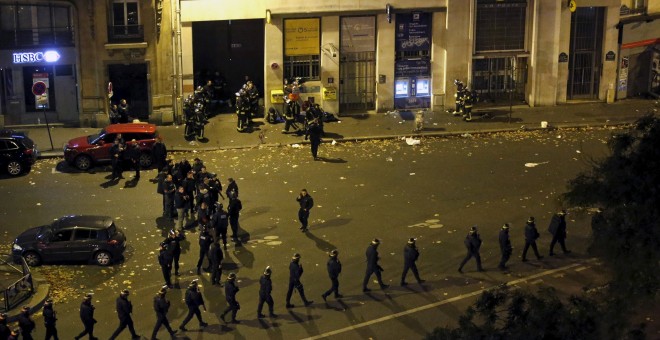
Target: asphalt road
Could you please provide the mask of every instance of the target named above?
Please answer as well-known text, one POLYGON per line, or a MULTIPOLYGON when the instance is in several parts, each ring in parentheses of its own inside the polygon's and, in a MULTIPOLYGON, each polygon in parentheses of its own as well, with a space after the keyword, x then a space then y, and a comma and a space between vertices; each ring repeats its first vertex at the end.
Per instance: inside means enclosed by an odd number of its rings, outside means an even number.
MULTIPOLYGON (((608 154, 605 142, 613 129, 588 129, 507 133, 441 139, 423 138, 419 146, 409 146, 403 141, 372 141, 321 146, 322 161, 313 161, 307 147, 264 148, 177 154, 175 159, 200 157, 211 171, 237 180, 244 209, 241 218, 243 246, 231 246, 225 254, 225 267, 238 274, 241 325, 224 325, 218 317, 226 305, 222 289, 210 285, 208 273, 201 278, 208 311, 202 315, 211 325, 201 334, 194 319, 183 336, 199 338, 228 334, 238 338, 266 337, 280 339, 316 337, 347 338, 420 338, 437 326, 452 324, 481 290, 509 281, 522 288, 550 284, 568 294, 603 281, 603 271, 585 254, 590 215, 569 209, 569 246, 574 254, 525 263, 520 262, 524 221, 534 215, 541 235, 539 250, 546 256, 550 237, 546 230, 550 217, 559 208, 558 197, 566 188, 566 181, 589 167, 592 161, 608 154), (383 293, 371 282, 372 294, 361 293, 366 247, 375 236, 383 240, 379 249, 385 281, 393 286, 383 293), (284 307, 289 263, 292 253, 299 251, 305 272, 302 278, 308 298, 316 303, 305 309, 296 293, 292 301, 297 307, 287 311, 284 307), (258 279, 267 264, 273 268, 274 297, 279 318, 256 320, 258 279), (409 273, 408 288, 399 287, 403 248, 408 237, 416 237, 421 254, 418 266, 426 283, 419 287, 409 273), (462 276, 456 270, 465 253, 463 239, 471 225, 478 225, 484 242, 481 253, 486 273, 477 273, 474 262, 468 263, 462 276), (326 252, 338 248, 343 266, 339 287, 345 298, 324 304, 319 295, 331 286, 325 270, 326 252), (510 222, 514 254, 510 261, 511 273, 502 273, 496 269, 499 258, 497 235, 503 222, 510 222), (310 218, 310 233, 298 231, 296 196, 301 188, 307 188, 316 202, 310 218)), ((114 217, 129 239, 125 262, 106 268, 81 264, 48 265, 36 268, 52 282, 60 336, 72 337, 82 330, 77 311, 83 293, 93 291, 98 322, 95 335, 108 338, 118 323, 113 303, 120 289, 130 288, 137 331, 148 338, 155 321, 151 300, 163 281, 156 259, 158 243, 174 224, 161 218, 161 196, 156 193, 156 185, 147 180, 155 176, 155 170, 146 171, 139 182, 131 181, 129 171, 117 185, 108 184, 109 167, 98 167, 88 173, 77 172, 58 159, 40 160, 28 176, 0 179, 1 251, 8 251, 13 237, 26 227, 40 225, 66 214, 106 214, 114 217)), ((197 277, 193 272, 198 254, 197 233, 192 230, 183 244, 182 275, 168 295, 172 302, 170 321, 177 328, 187 311, 182 301, 189 280, 197 277)), ((37 315, 37 338, 44 335, 42 319, 37 315)))

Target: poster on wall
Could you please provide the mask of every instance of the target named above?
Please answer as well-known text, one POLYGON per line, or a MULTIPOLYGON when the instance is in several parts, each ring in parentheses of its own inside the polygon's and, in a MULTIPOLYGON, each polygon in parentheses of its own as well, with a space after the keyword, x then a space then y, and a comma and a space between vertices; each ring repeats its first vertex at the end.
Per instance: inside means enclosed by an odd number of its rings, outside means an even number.
POLYGON ((315 55, 320 54, 320 18, 307 18, 305 19, 286 19, 284 23, 285 32, 284 51, 284 56, 315 55))
POLYGON ((368 16, 364 17, 342 17, 341 44, 341 51, 346 53, 369 52, 375 51, 376 42, 375 41, 375 16, 368 16))
POLYGON ((42 82, 46 84, 46 90, 43 94, 39 95, 35 95, 35 107, 38 109, 48 109, 50 106, 48 94, 49 82, 49 73, 33 73, 33 84, 38 82, 42 82))
POLYGON ((431 46, 431 31, 432 27, 431 22, 431 13, 414 12, 412 13, 405 13, 397 14, 396 21, 396 50, 401 51, 411 51, 430 50, 431 46))
POLYGON ((629 58, 630 57, 626 56, 621 58, 621 62, 619 70, 619 80, 618 89, 616 89, 620 92, 627 91, 628 76, 629 66, 629 58))

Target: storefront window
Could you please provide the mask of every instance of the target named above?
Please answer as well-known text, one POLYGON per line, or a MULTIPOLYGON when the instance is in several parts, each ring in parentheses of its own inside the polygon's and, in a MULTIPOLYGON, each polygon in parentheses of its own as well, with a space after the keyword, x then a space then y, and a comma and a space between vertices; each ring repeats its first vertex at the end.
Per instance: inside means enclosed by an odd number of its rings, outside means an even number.
POLYGON ((53 70, 53 66, 41 66, 37 67, 31 66, 23 67, 23 82, 25 98, 26 112, 34 112, 43 110, 48 111, 55 111, 56 107, 54 91, 53 70), (37 96, 34 95, 32 89, 35 82, 42 82, 46 84, 47 90, 43 95, 37 96))
POLYGON ((284 24, 285 28, 284 47, 284 76, 289 79, 300 78, 307 80, 320 80, 320 18, 306 18, 304 19, 285 19, 284 24))

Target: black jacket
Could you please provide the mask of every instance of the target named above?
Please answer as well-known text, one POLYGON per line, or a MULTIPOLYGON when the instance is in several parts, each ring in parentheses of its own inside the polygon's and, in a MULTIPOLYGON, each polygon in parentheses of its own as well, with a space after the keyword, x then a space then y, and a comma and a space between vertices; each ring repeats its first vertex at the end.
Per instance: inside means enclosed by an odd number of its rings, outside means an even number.
POLYGON ((44 321, 45 325, 47 326, 51 325, 55 325, 57 320, 56 315, 56 313, 53 308, 52 305, 48 306, 44 305, 43 311, 44 321))
POLYGON ((468 233, 464 241, 464 243, 469 252, 477 253, 479 252, 482 241, 479 234, 475 232, 476 233, 468 233))
POLYGON ((342 267, 341 263, 338 259, 337 257, 330 257, 328 260, 327 264, 327 268, 328 274, 331 279, 335 279, 338 278, 339 274, 341 273, 342 267))
POLYGON ((31 319, 29 313, 20 313, 17 319, 19 327, 20 328, 22 333, 29 333, 34 330, 35 326, 35 322, 31 319))
POLYGON ((304 196, 299 196, 295 199, 299 202, 301 209, 309 211, 309 210, 313 208, 314 204, 313 198, 308 194, 304 196))
POLYGON ((531 222, 533 223, 527 223, 525 227, 525 240, 528 242, 532 242, 539 238, 540 234, 539 234, 537 229, 536 228, 535 223, 531 222))
POLYGON ((381 268, 378 263, 379 259, 377 248, 377 247, 373 245, 369 245, 366 251, 367 265, 367 269, 370 270, 379 271, 383 268, 381 268))
POLYGON ((125 321, 131 319, 131 315, 133 307, 131 302, 126 298, 120 296, 116 300, 116 310, 120 321, 125 321))
POLYGON ((160 142, 155 142, 152 148, 152 151, 153 157, 156 162, 162 162, 164 163, 167 157, 167 149, 164 143, 160 142))
POLYGON ((154 297, 154 309, 158 318, 166 318, 170 306, 170 302, 163 296, 158 295, 154 297))
POLYGON ((95 307, 90 303, 92 302, 85 302, 85 301, 81 303, 80 310, 80 318, 84 325, 93 324, 97 321, 94 318, 94 311, 95 307))
POLYGON ((234 217, 238 217, 240 214, 241 209, 242 211, 242 204, 240 200, 237 198, 233 198, 235 199, 230 199, 228 206, 228 212, 229 216, 234 217))
POLYGON ((303 267, 296 261, 292 260, 289 267, 290 274, 289 278, 290 282, 298 283, 303 273, 303 267))
POLYGON ((198 309, 200 305, 201 306, 205 305, 202 294, 200 293, 198 289, 193 287, 194 288, 188 288, 186 292, 185 298, 185 302, 189 309, 198 309))
POLYGON ((220 243, 213 243, 210 248, 208 252, 208 256, 210 260, 212 267, 217 268, 220 266, 222 262, 224 257, 223 252, 219 244, 220 243))
POLYGON ((260 286, 259 295, 264 298, 270 295, 272 291, 272 282, 270 276, 266 275, 262 275, 260 279, 260 286))
POLYGON ((566 225, 565 216, 557 214, 555 214, 552 218, 548 228, 549 232, 558 239, 566 239, 566 225))
POLYGON ((512 246, 511 244, 508 230, 501 230, 499 234, 499 243, 501 251, 504 254, 509 254, 509 256, 512 252, 512 246))
POLYGON ((217 209, 219 210, 213 215, 211 220, 213 228, 215 229, 216 235, 216 236, 222 234, 226 234, 228 226, 228 214, 225 210, 221 209, 217 209))
POLYGON ((9 328, 6 323, 6 320, 5 320, 1 322, 0 323, 0 339, 6 339, 10 336, 11 332, 9 328))
POLYGON ((225 285, 225 291, 226 301, 230 303, 236 303, 236 294, 238 293, 239 289, 236 285, 234 281, 227 281, 225 285))
POLYGON ((413 246, 407 246, 405 247, 404 248, 404 264, 408 266, 410 266, 414 265, 417 260, 419 256, 419 252, 417 248, 413 246))
POLYGON ((228 198, 230 194, 230 192, 234 191, 237 199, 239 192, 239 191, 238 187, 235 181, 229 183, 226 189, 226 194, 228 198))

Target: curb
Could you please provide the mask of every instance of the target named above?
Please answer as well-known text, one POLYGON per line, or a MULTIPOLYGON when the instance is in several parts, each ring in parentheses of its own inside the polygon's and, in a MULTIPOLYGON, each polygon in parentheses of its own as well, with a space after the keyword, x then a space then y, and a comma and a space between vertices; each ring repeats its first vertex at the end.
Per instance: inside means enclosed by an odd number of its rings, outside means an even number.
MULTIPOLYGON (((620 122, 616 123, 568 123, 552 125, 545 128, 539 126, 527 127, 522 123, 522 127, 514 128, 502 128, 445 132, 423 132, 419 133, 382 135, 348 137, 337 139, 332 139, 337 143, 343 143, 372 140, 381 140, 400 139, 404 137, 451 137, 467 135, 484 135, 503 132, 526 131, 537 131, 541 130, 548 131, 560 129, 575 128, 603 127, 624 126, 628 126, 634 124, 633 122, 620 122)), ((294 144, 305 145, 309 144, 309 141, 295 141, 287 142, 268 143, 252 145, 243 145, 220 147, 204 147, 200 148, 180 147, 174 147, 168 152, 201 152, 225 150, 240 150, 260 148, 290 146, 294 144)), ((41 153, 39 159, 45 159, 63 157, 62 151, 47 151, 41 153)), ((331 143, 326 140, 321 143, 331 143)))

